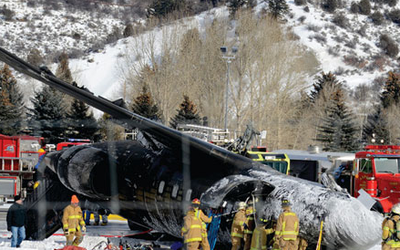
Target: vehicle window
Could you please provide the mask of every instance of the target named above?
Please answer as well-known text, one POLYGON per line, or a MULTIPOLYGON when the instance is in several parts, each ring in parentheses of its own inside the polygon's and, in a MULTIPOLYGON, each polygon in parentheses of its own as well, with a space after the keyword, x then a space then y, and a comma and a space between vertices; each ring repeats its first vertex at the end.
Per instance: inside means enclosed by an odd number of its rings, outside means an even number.
POLYGON ((264 161, 263 164, 267 165, 276 170, 282 173, 286 174, 287 170, 287 164, 288 166, 287 162, 281 161, 264 161))
POLYGON ((360 172, 367 173, 372 173, 372 161, 369 159, 361 159, 360 164, 360 172))
POLYGON ((391 158, 374 158, 375 162, 376 172, 379 173, 399 173, 399 159, 391 158))

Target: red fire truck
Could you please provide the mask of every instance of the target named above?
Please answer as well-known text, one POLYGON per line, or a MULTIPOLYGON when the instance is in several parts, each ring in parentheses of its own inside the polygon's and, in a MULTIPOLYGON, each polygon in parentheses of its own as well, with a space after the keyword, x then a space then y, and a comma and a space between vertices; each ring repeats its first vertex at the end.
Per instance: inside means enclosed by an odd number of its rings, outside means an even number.
POLYGON ((342 187, 346 188, 351 195, 358 198, 359 194, 358 192, 361 188, 378 202, 374 205, 375 209, 381 212, 388 213, 393 205, 400 202, 400 146, 390 145, 367 145, 364 151, 356 152, 354 162, 342 163, 342 172, 336 181, 342 187))
POLYGON ((91 142, 90 139, 75 139, 71 138, 67 140, 69 141, 63 142, 61 142, 57 144, 56 150, 58 151, 63 149, 64 148, 72 147, 75 146, 80 145, 87 144, 91 142))
POLYGON ((25 135, 12 136, 0 135, 0 158, 1 162, 0 169, 0 200, 5 200, 17 194, 21 194, 24 195, 28 182, 33 179, 34 168, 38 161, 40 156, 46 152, 42 149, 43 141, 42 137, 27 136, 25 135))

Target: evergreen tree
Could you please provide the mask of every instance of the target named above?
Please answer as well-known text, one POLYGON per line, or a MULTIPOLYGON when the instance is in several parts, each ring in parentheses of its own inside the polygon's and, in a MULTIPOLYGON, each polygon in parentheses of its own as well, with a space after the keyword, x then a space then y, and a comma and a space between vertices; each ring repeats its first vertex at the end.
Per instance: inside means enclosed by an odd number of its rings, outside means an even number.
POLYGON ((42 90, 35 93, 35 97, 30 99, 33 105, 33 108, 29 108, 30 123, 29 124, 33 134, 44 137, 46 143, 57 143, 64 140, 65 136, 65 132, 67 128, 65 119, 66 115, 66 106, 64 102, 62 93, 49 86, 44 86, 42 90))
POLYGON ((154 102, 152 97, 146 86, 143 86, 142 92, 135 98, 134 102, 131 107, 134 113, 153 120, 161 120, 161 115, 158 107, 154 102))
POLYGON ((245 7, 251 8, 254 7, 255 3, 253 0, 228 0, 227 3, 228 8, 231 16, 235 16, 236 13, 240 8, 245 7))
POLYGON ((321 76, 318 76, 315 83, 313 85, 313 89, 311 92, 309 97, 311 102, 314 103, 319 97, 321 92, 323 91, 324 87, 331 86, 329 87, 337 86, 341 85, 336 78, 336 76, 330 72, 326 74, 327 73, 322 72, 321 76))
POLYGON ((389 107, 394 104, 398 104, 400 100, 400 75, 389 71, 389 75, 387 79, 383 88, 383 91, 381 95, 381 102, 384 109, 385 109, 389 107))
POLYGON ((151 4, 148 9, 148 16, 153 15, 160 18, 165 16, 175 11, 181 11, 185 9, 186 4, 186 0, 154 0, 151 4))
POLYGON ((94 141, 98 141, 100 136, 98 132, 99 130, 99 125, 94 117, 93 112, 89 111, 89 106, 83 102, 75 98, 71 105, 70 110, 67 115, 68 121, 68 127, 67 136, 71 138, 88 139, 94 141))
POLYGON ((71 72, 69 68, 69 67, 68 55, 67 54, 63 52, 60 56, 59 59, 60 61, 58 67, 56 71, 56 77, 66 82, 71 83, 73 81, 71 72))
POLYGON ((289 7, 285 0, 267 0, 268 2, 269 10, 272 16, 276 19, 288 13, 289 11, 289 7))
POLYGON ((372 139, 373 139, 378 143, 382 140, 387 144, 391 143, 389 138, 389 130, 387 124, 388 124, 385 110, 384 110, 381 105, 377 106, 375 112, 371 113, 367 118, 366 124, 363 128, 363 141, 367 144, 373 143, 372 139))
POLYGON ((8 65, 5 64, 3 68, 0 71, 0 134, 13 135, 19 132, 22 126, 22 122, 24 114, 24 109, 23 96, 17 84, 17 82, 10 69, 8 65))
POLYGON ((322 125, 318 127, 318 132, 316 140, 322 143, 323 147, 323 150, 330 151, 353 151, 358 149, 357 134, 358 130, 353 122, 355 119, 354 115, 349 110, 345 105, 344 92, 341 86, 337 86, 334 90, 331 96, 331 100, 325 111, 326 115, 322 120, 322 125))
POLYGON ((188 96, 184 95, 184 101, 180 104, 180 108, 177 115, 171 119, 170 125, 171 127, 176 129, 178 124, 190 124, 201 125, 201 119, 199 115, 197 113, 197 109, 195 104, 191 101, 190 101, 188 96))

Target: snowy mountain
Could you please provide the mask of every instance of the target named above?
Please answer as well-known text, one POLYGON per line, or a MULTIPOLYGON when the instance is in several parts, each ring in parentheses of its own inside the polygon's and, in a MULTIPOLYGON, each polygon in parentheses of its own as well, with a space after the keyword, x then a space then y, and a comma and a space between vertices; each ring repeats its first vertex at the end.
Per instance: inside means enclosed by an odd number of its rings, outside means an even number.
MULTIPOLYGON (((60 52, 65 51, 71 56, 70 67, 74 77, 80 85, 84 85, 96 94, 113 99, 123 95, 123 82, 121 78, 121 61, 128 48, 137 44, 138 37, 123 38, 104 46, 100 46, 111 39, 116 39, 112 35, 116 32, 121 33, 126 25, 115 13, 124 9, 120 6, 113 6, 111 14, 102 13, 102 15, 78 10, 73 11, 62 8, 55 10, 38 5, 32 6, 32 2, 4 0, 0 2, 3 9, 0 16, 0 33, 3 38, 0 42, 0 46, 15 53, 24 59, 33 48, 38 49, 52 70, 56 69, 55 59, 60 52)), ((394 6, 372 4, 372 13, 379 12, 385 15, 382 25, 376 25, 367 15, 355 14, 350 10, 352 2, 344 1, 332 14, 321 7, 320 1, 306 2, 302 5, 296 5, 299 1, 288 1, 290 12, 286 17, 287 21, 286 26, 291 27, 301 42, 314 51, 320 63, 321 71, 328 72, 334 72, 340 80, 344 82, 351 88, 364 84, 371 84, 378 77, 387 75, 387 71, 398 69, 397 56, 389 57, 382 49, 380 38, 384 33, 397 43, 400 39, 400 32, 397 24, 389 20, 390 12, 400 7, 400 3, 394 6)), ((195 25, 200 29, 217 15, 229 15, 226 6, 203 13, 192 18, 186 18, 184 22, 177 21, 175 25, 182 25, 188 27, 195 25)), ((31 95, 40 85, 29 80, 23 80, 25 95, 31 95)), ((162 31, 159 27, 139 35, 143 36, 152 36, 161 41, 162 31)), ((264 1, 259 1, 257 8, 259 10, 267 7, 264 1)), ((139 26, 142 20, 135 20, 139 26)))

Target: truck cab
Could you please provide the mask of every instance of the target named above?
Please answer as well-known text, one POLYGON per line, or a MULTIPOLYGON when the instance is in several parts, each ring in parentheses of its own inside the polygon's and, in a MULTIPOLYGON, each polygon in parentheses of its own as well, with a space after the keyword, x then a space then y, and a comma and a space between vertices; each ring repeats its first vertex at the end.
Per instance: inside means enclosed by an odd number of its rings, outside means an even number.
POLYGON ((384 213, 388 213, 393 205, 400 202, 400 146, 390 145, 369 145, 365 147, 365 151, 357 152, 355 156, 354 169, 354 196, 358 198, 358 190, 363 189, 372 197, 378 201, 382 207, 384 213))
POLYGON ((289 175, 290 169, 290 162, 289 158, 286 153, 281 153, 267 152, 267 151, 266 147, 252 147, 251 150, 250 150, 246 152, 246 156, 254 161, 256 161, 266 165, 284 174, 289 175))

